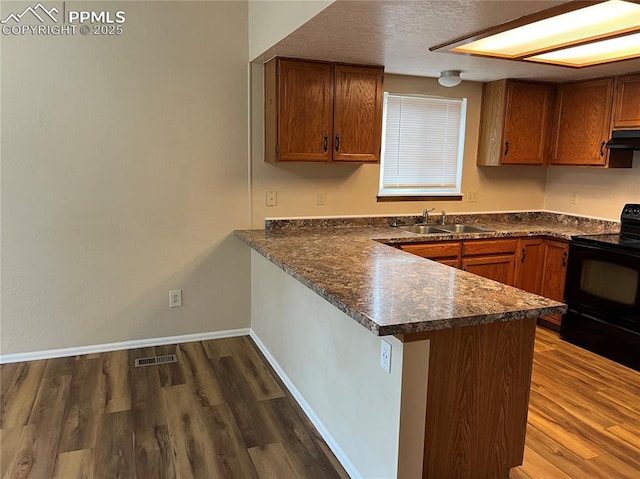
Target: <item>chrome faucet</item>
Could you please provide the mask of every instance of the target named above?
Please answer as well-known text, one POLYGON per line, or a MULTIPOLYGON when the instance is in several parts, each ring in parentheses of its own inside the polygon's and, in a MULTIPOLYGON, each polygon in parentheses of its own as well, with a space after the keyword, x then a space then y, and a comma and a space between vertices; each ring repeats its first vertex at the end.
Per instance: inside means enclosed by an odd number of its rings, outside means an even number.
POLYGON ((429 223, 429 213, 435 210, 435 207, 430 209, 425 208, 423 211, 422 218, 423 216, 423 223, 429 223))
POLYGON ((443 210, 441 213, 441 224, 444 225, 446 224, 446 211, 443 210))

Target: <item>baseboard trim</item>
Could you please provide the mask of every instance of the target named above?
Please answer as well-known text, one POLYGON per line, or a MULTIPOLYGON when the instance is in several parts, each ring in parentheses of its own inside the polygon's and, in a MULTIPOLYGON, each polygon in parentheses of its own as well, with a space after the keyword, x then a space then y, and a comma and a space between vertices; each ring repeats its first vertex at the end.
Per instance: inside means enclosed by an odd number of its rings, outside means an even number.
POLYGON ((207 332, 155 338, 135 340, 84 346, 31 352, 0 355, 0 364, 47 359, 57 358, 114 351, 181 343, 249 335, 249 328, 237 329, 211 332, 207 332))
POLYGON ((290 392, 303 411, 310 420, 350 477, 356 479, 361 479, 362 475, 360 474, 325 426, 299 391, 292 382, 276 360, 271 354, 254 331, 252 328, 248 333, 290 392))

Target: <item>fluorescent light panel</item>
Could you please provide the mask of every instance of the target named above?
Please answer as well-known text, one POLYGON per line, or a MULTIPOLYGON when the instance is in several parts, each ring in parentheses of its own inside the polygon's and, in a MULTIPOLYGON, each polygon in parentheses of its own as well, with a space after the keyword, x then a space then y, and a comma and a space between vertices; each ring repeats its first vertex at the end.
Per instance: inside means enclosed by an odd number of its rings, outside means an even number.
POLYGON ((632 58, 640 56, 640 33, 629 35, 582 45, 555 51, 526 58, 525 60, 544 63, 548 63, 566 66, 577 67, 581 67, 593 65, 632 58))
MULTIPOLYGON (((532 61, 565 64, 572 66, 586 66, 594 63, 594 60, 586 60, 587 57, 596 59, 595 63, 600 63, 637 56, 635 47, 638 43, 638 36, 631 35, 615 38, 616 42, 597 47, 599 53, 592 57, 589 49, 583 50, 576 47, 569 48, 568 61, 563 60, 564 56, 555 57, 548 53, 542 55, 532 56, 538 53, 627 33, 640 31, 640 5, 620 0, 610 0, 601 3, 541 20, 477 40, 451 49, 451 51, 472 54, 516 59, 526 57, 532 61), (610 50, 613 57, 604 57, 604 50, 610 50), (623 53, 616 53, 620 48, 623 53)), ((607 42, 596 42, 592 45, 604 44, 607 42)))

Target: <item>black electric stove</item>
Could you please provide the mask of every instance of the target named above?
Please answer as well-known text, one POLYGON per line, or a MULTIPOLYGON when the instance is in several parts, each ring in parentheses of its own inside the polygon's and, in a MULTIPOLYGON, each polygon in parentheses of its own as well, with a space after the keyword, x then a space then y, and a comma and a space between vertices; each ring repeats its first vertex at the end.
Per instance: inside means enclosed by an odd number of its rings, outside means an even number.
POLYGON ((588 235, 573 236, 569 244, 569 258, 565 291, 565 301, 569 308, 561 323, 561 334, 564 339, 640 371, 640 204, 626 204, 621 214, 621 230, 619 234, 588 235))

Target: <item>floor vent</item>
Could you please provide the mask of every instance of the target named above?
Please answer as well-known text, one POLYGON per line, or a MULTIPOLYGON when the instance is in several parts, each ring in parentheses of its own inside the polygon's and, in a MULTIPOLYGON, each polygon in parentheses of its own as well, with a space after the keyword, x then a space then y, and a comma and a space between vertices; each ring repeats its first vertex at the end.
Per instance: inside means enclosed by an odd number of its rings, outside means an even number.
POLYGON ((135 360, 135 367, 139 367, 146 366, 163 364, 170 363, 174 363, 178 361, 175 354, 170 355, 156 356, 153 357, 141 358, 135 360))

